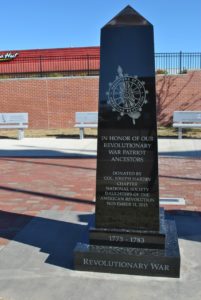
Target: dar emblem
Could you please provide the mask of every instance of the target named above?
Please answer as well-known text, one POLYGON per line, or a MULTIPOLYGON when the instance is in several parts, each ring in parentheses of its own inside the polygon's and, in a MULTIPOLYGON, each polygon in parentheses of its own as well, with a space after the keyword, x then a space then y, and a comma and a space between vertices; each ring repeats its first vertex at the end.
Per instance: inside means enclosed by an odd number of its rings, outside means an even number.
POLYGON ((147 103, 146 97, 148 92, 145 88, 145 82, 139 80, 137 76, 130 76, 127 74, 123 74, 123 69, 119 66, 117 70, 118 74, 113 82, 109 84, 109 90, 107 93, 108 99, 108 103, 112 106, 112 110, 119 113, 121 115, 117 118, 119 119, 126 114, 133 119, 133 124, 135 124, 135 120, 140 118, 143 105, 147 103))

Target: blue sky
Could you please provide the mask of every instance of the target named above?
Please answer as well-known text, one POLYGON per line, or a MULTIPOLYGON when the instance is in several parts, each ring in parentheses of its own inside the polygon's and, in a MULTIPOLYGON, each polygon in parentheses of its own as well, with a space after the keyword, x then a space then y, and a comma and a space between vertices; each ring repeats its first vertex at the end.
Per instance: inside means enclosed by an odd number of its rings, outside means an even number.
POLYGON ((56 48, 71 47, 94 46, 99 45, 100 37, 100 28, 128 4, 134 8, 154 25, 155 35, 155 52, 177 52, 181 50, 185 52, 201 52, 201 0, 7 0, 9 1, 0 0, 0 50, 40 49, 45 48, 56 48))

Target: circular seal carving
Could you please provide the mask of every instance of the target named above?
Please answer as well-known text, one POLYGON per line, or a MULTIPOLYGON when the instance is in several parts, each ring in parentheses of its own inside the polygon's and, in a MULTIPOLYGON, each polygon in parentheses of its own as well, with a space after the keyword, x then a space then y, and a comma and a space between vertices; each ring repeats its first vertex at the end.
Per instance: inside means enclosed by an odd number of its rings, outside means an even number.
POLYGON ((118 70, 118 75, 114 82, 109 84, 109 90, 107 93, 109 103, 112 107, 113 112, 119 112, 120 116, 124 116, 126 114, 133 119, 133 123, 135 124, 135 120, 140 117, 143 105, 147 102, 146 96, 148 92, 145 89, 145 83, 137 78, 137 76, 130 76, 127 74, 123 74, 122 68, 119 65, 118 70))

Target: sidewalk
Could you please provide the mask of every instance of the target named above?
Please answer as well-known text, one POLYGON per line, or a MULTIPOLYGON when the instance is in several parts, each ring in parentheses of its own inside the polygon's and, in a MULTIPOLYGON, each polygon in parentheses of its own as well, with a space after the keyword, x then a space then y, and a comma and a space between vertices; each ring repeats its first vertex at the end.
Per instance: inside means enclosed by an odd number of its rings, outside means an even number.
POLYGON ((73 139, 41 138, 26 138, 22 140, 10 139, 0 139, 0 156, 4 156, 27 157, 59 157, 83 155, 91 155, 96 156, 96 147, 97 139, 82 139, 84 140, 77 139, 73 139))
POLYGON ((175 297, 179 300, 192 299, 197 300, 201 298, 200 285, 201 276, 200 272, 201 264, 200 252, 201 248, 201 206, 200 202, 201 192, 201 140, 173 140, 159 139, 159 169, 160 197, 181 197, 186 199, 186 206, 166 206, 166 209, 180 209, 175 214, 179 236, 182 266, 180 279, 154 278, 109 274, 91 273, 74 271, 72 262, 74 245, 79 241, 87 241, 87 224, 94 211, 95 205, 96 139, 90 139, 81 140, 75 139, 51 139, 0 140, 0 159, 1 171, 0 192, 0 299, 9 300, 58 300, 69 299, 96 300, 123 299, 127 300, 140 299, 165 299, 169 300, 175 297))
MULTIPOLYGON (((84 139, 82 140, 78 139, 46 138, 26 138, 22 140, 10 139, 0 139, 0 156, 4 156, 35 157, 62 157, 72 155, 91 155, 95 156, 97 148, 97 139, 84 139)), ((201 157, 201 139, 184 139, 180 140, 176 139, 159 139, 158 142, 159 154, 178 156, 186 156, 201 157)))

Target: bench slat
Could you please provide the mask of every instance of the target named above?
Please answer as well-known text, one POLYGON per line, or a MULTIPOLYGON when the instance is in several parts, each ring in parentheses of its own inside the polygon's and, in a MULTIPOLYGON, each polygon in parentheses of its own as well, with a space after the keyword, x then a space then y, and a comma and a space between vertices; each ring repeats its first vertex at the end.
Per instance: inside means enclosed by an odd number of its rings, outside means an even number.
POLYGON ((201 128, 201 124, 195 124, 197 123, 190 124, 180 123, 177 123, 173 124, 173 127, 178 128, 180 127, 181 128, 201 128))
POLYGON ((22 123, 28 123, 28 113, 0 113, 0 123, 4 123, 8 124, 7 123, 11 124, 15 123, 13 124, 19 123, 17 124, 22 123))
POLYGON ((75 117, 75 122, 78 123, 91 123, 89 124, 93 123, 97 123, 98 121, 98 113, 96 112, 76 112, 75 117))
POLYGON ((201 124, 201 111, 175 111, 173 115, 173 120, 174 124, 176 122, 180 123, 178 122, 189 122, 193 123, 196 122, 200 122, 201 124))
POLYGON ((0 125, 0 128, 3 129, 16 129, 14 128, 18 129, 21 129, 28 128, 28 125, 0 125))
POLYGON ((78 128, 97 128, 98 126, 98 124, 75 124, 75 126, 73 127, 78 128))

